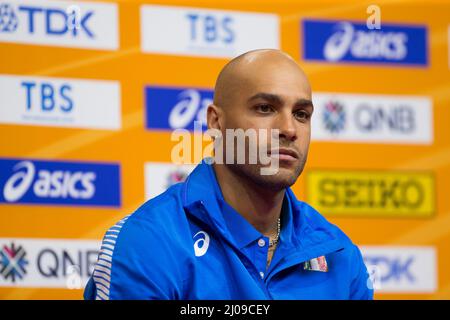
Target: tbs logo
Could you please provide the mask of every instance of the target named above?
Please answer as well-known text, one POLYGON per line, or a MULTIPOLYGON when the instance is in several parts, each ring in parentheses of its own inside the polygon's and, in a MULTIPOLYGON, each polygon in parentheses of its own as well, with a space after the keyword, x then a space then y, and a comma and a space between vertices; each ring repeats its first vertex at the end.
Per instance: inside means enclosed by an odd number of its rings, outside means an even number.
POLYGON ((2 191, 0 195, 0 202, 13 203, 52 204, 93 205, 120 206, 119 165, 64 162, 60 162, 1 159, 0 164, 0 186, 2 191))
POLYGON ((225 10, 206 9, 200 8, 157 5, 146 4, 140 7, 141 48, 143 52, 150 53, 184 55, 189 56, 231 58, 248 51, 259 48, 279 48, 279 17, 274 14, 225 10))
POLYGON ((210 14, 190 13, 185 16, 189 20, 190 30, 190 40, 194 42, 199 42, 212 43, 221 42, 225 44, 229 44, 233 42, 235 38, 235 32, 233 29, 233 18, 227 15, 222 17, 210 14))
POLYGON ((72 111, 74 103, 70 95, 72 90, 71 85, 64 83, 58 86, 50 83, 38 83, 34 81, 22 81, 20 86, 24 89, 26 97, 26 110, 28 111, 33 108, 33 101, 38 101, 39 110, 46 112, 52 111, 56 108, 65 113, 72 111))

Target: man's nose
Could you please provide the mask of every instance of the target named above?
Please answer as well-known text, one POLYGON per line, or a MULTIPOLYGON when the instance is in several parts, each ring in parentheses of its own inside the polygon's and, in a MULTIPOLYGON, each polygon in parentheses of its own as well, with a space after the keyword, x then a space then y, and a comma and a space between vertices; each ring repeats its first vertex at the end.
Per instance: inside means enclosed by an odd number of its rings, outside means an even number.
POLYGON ((278 121, 276 128, 277 129, 279 129, 279 138, 281 139, 285 139, 291 141, 295 141, 297 138, 296 120, 295 119, 291 112, 284 112, 279 114, 278 121))

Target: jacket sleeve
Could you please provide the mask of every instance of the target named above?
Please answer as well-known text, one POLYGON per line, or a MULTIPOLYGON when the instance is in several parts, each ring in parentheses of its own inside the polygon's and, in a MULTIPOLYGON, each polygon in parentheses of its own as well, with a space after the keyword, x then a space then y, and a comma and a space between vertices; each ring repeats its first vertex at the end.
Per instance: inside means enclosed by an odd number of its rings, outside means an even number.
POLYGON ((355 300, 372 300, 374 293, 372 283, 370 278, 366 267, 364 263, 363 258, 359 249, 356 245, 353 245, 353 252, 351 264, 355 267, 352 268, 353 279, 351 283, 350 294, 350 299, 355 300))
POLYGON ((127 222, 126 217, 107 231, 103 239, 101 249, 92 275, 85 289, 84 299, 109 300, 155 299, 159 300, 168 299, 180 299, 183 282, 180 267, 173 248, 165 234, 165 228, 160 224, 132 217, 127 222))

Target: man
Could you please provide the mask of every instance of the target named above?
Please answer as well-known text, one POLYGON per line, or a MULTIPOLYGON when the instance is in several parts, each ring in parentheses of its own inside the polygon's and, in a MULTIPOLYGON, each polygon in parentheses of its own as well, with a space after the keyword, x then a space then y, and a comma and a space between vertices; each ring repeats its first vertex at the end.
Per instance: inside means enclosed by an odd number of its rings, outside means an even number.
MULTIPOLYGON (((302 172, 308 154, 313 107, 309 82, 295 61, 286 54, 277 50, 254 50, 231 60, 222 70, 216 82, 214 100, 207 110, 207 126, 226 137, 226 129, 277 130, 278 147, 269 145, 270 134, 258 140, 259 146, 266 144, 268 154, 279 165, 274 174, 261 174, 261 170, 268 165, 261 162, 250 163, 247 155, 244 163, 209 164, 205 161, 198 165, 183 183, 176 184, 159 196, 148 201, 129 217, 125 218, 106 232, 97 264, 85 291, 85 299, 372 299, 373 295, 368 274, 359 250, 342 231, 328 222, 308 204, 297 200, 290 188, 302 172)), ((223 147, 224 154, 237 153, 233 148, 223 147)))

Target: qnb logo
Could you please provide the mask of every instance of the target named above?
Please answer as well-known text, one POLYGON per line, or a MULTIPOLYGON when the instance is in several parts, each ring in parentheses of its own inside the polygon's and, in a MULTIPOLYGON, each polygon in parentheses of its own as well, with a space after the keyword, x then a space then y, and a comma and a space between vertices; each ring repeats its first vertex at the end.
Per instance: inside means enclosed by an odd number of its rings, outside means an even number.
POLYGON ((169 115, 169 124, 171 128, 175 129, 182 128, 186 128, 190 124, 196 121, 200 122, 204 127, 206 124, 206 113, 208 105, 212 103, 212 99, 206 98, 202 98, 200 92, 196 90, 192 89, 187 90, 183 91, 179 94, 178 99, 180 100, 173 108, 169 115))
POLYGON ((373 30, 369 31, 355 30, 352 24, 347 22, 340 22, 335 27, 336 32, 326 41, 323 53, 325 58, 330 61, 339 61, 350 52, 351 55, 356 58, 377 59, 384 59, 396 61, 404 59, 408 53, 407 46, 408 39, 407 34, 400 32, 386 32, 373 30))
POLYGON ((93 11, 82 12, 77 6, 69 6, 66 11, 59 8, 46 8, 38 6, 26 5, 17 6, 16 11, 8 4, 0 4, 0 31, 13 32, 17 29, 19 20, 28 34, 42 33, 53 36, 61 36, 69 34, 73 37, 83 35, 89 38, 95 38, 94 34, 88 24, 94 13, 93 11))
POLYGON ((365 256, 364 261, 366 265, 371 266, 370 270, 375 270, 374 275, 374 284, 381 285, 388 282, 405 282, 413 284, 417 280, 412 271, 412 267, 415 261, 414 256, 402 257, 370 256, 365 256))
POLYGON ((195 241, 194 246, 195 256, 200 257, 206 254, 207 251, 209 247, 210 239, 209 235, 205 232, 204 231, 200 231, 194 235, 194 239, 198 236, 200 237, 195 241))
POLYGON ((8 4, 0 4, 0 32, 13 32, 17 29, 18 25, 18 20, 16 15, 14 12, 13 8, 8 4))
POLYGON ((10 246, 4 245, 0 252, 0 273, 2 277, 6 280, 10 280, 11 282, 15 283, 17 279, 23 279, 26 273, 27 273, 26 268, 29 262, 26 258, 26 252, 21 245, 17 247, 13 242, 10 246))
POLYGON ((166 188, 168 188, 173 185, 177 183, 179 183, 185 181, 189 173, 187 171, 179 170, 175 170, 168 173, 167 178, 166 188))
POLYGON ((82 289, 82 283, 81 270, 80 266, 76 265, 70 265, 69 267, 68 265, 66 272, 65 271, 66 277, 66 287, 69 289, 82 289))
POLYGON ((93 172, 86 172, 78 171, 74 172, 59 170, 52 171, 46 170, 40 170, 36 172, 34 164, 29 161, 22 161, 15 165, 13 169, 15 172, 7 181, 4 186, 3 195, 4 199, 8 202, 16 202, 22 198, 32 186, 34 195, 40 198, 61 198, 84 199, 89 199, 93 197, 95 193, 95 187, 94 182, 97 175, 93 172))
POLYGON ((344 130, 346 122, 346 112, 343 105, 336 101, 328 101, 325 105, 324 111, 322 117, 325 129, 332 133, 338 133, 344 130))
POLYGON ((391 132, 406 134, 412 133, 417 129, 415 110, 406 105, 396 105, 384 107, 379 107, 379 106, 366 103, 359 105, 354 114, 356 127, 363 132, 371 132, 387 130, 391 132))

